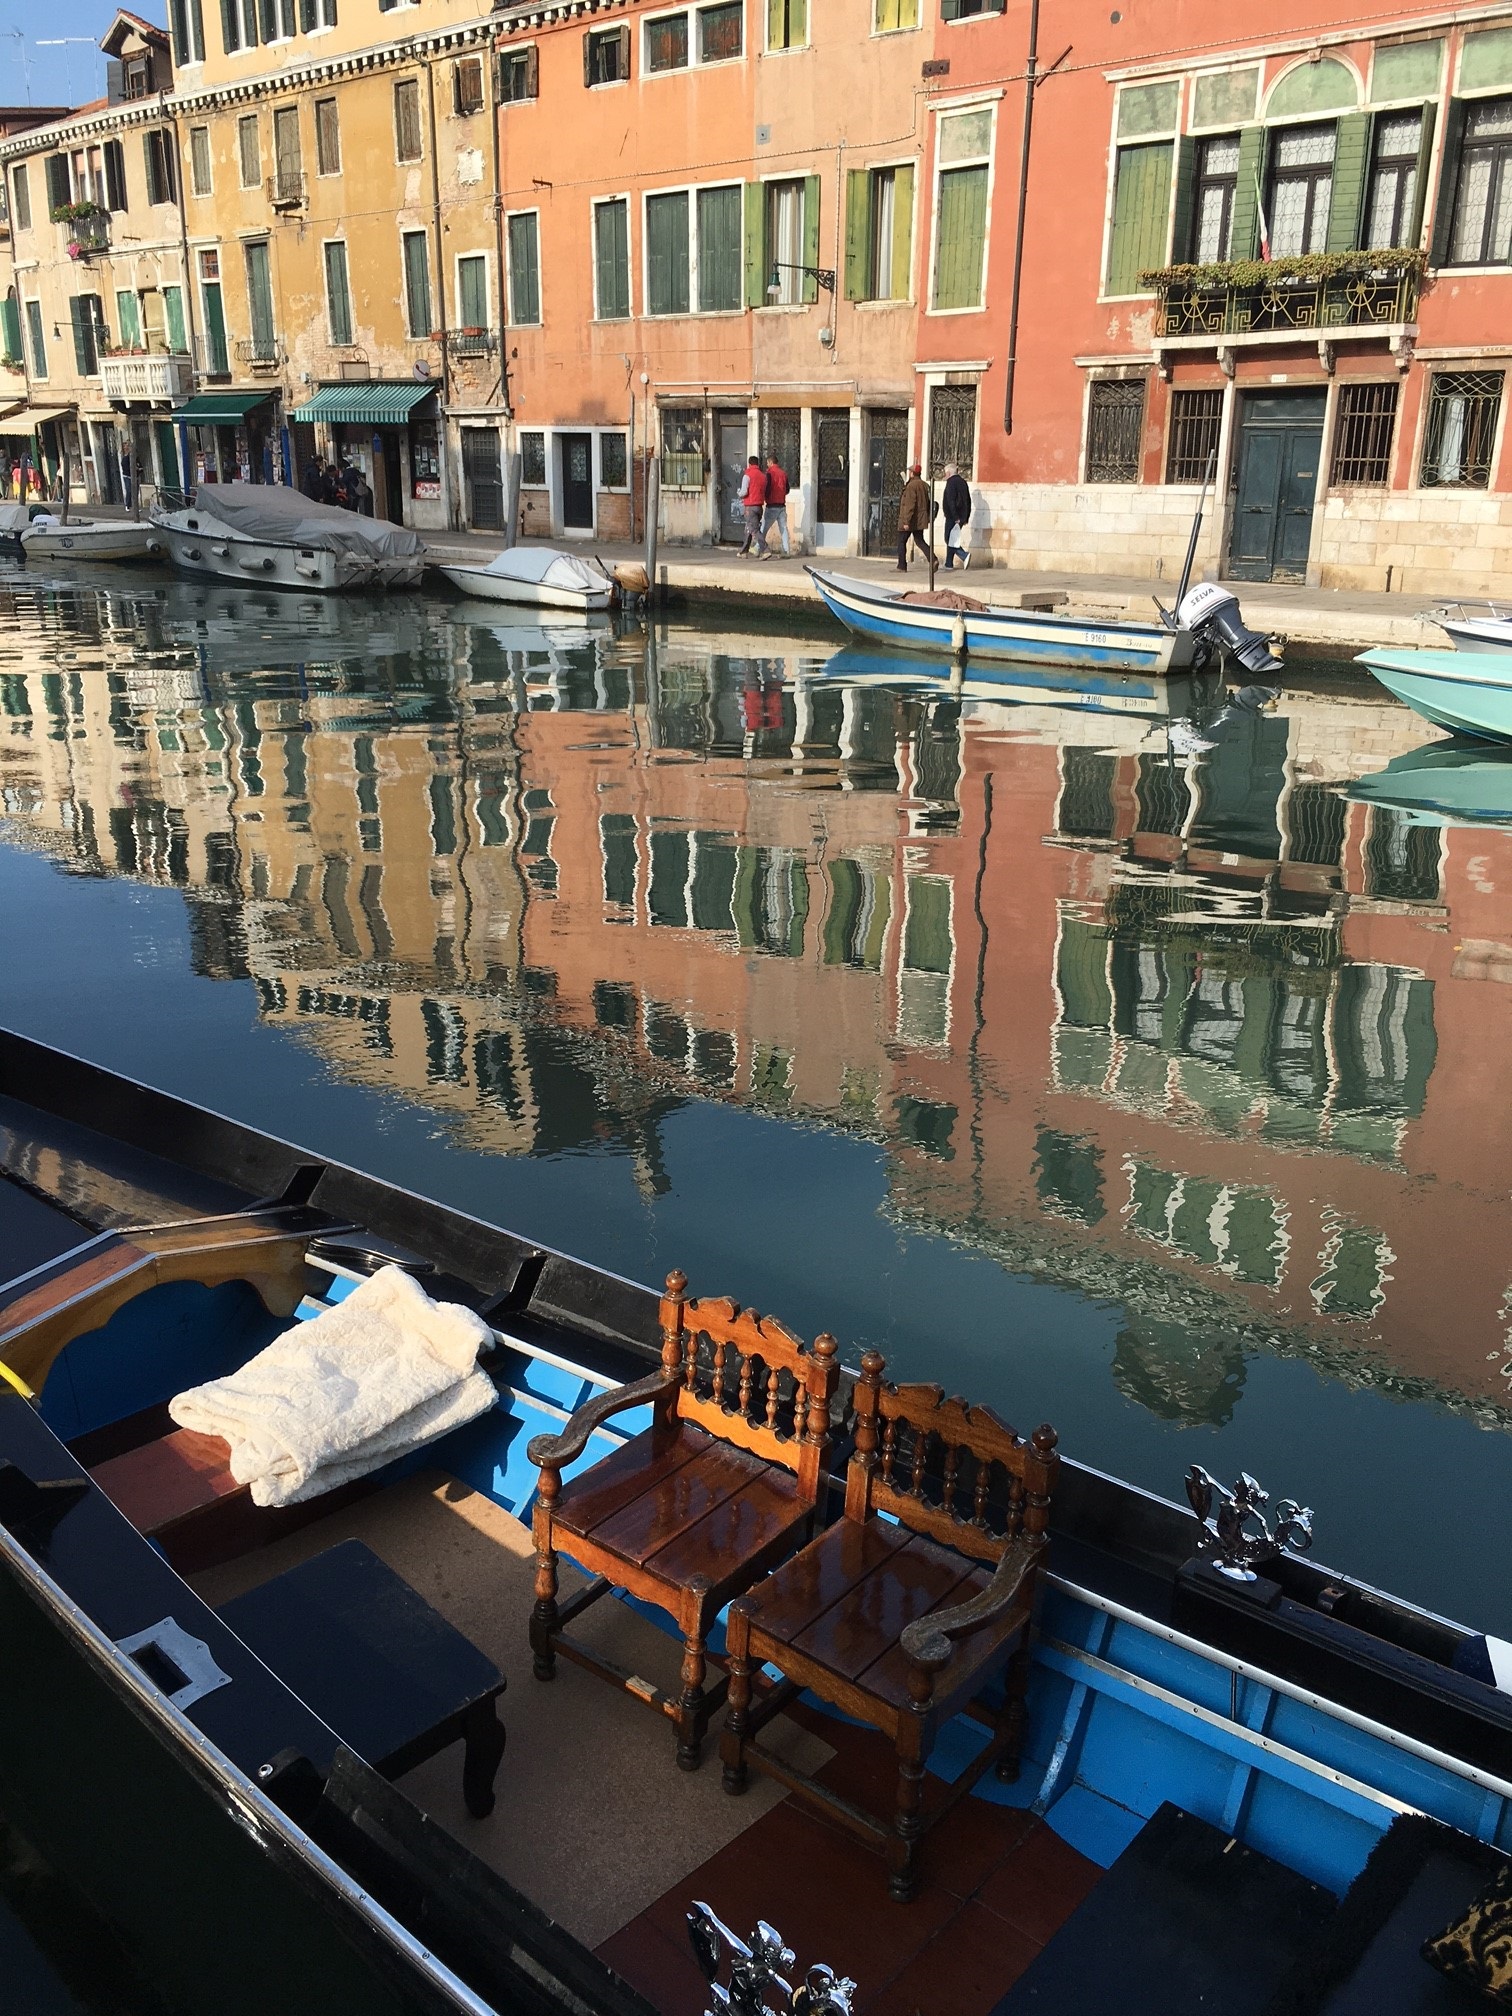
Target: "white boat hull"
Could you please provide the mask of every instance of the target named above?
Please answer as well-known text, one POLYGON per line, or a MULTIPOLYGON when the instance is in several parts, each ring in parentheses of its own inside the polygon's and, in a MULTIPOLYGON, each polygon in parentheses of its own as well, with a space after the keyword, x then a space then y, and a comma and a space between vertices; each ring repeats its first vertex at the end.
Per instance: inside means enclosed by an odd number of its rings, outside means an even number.
POLYGON ((1512 653, 1512 620, 1496 617, 1456 617, 1440 616, 1432 619, 1445 631, 1457 649, 1481 652, 1512 653))
POLYGON ((476 567, 449 564, 441 566, 440 571, 451 584, 466 595, 500 603, 588 612, 604 611, 610 607, 613 591, 612 584, 606 580, 601 588, 586 590, 559 587, 549 583, 519 579, 476 567))
POLYGON ((117 561, 150 558, 161 553, 162 547, 155 526, 138 521, 97 521, 81 520, 60 524, 32 523, 19 535, 23 551, 30 557, 117 561))
MULTIPOLYGON (((252 540, 209 521, 190 527, 159 520, 152 529, 173 564, 192 576, 325 593, 352 590, 384 591, 419 587, 424 566, 424 551, 402 556, 382 557, 252 540)), ((175 515, 193 520, 195 512, 175 515)))

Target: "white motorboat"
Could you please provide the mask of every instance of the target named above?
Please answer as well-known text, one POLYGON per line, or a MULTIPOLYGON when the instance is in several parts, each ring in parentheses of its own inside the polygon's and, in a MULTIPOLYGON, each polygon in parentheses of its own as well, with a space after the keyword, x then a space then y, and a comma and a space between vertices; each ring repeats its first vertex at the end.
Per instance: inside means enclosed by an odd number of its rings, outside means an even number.
POLYGON ((614 595, 614 581, 600 568, 559 549, 534 547, 509 549, 498 553, 483 564, 444 563, 439 570, 462 593, 492 601, 584 612, 607 610, 614 595))
POLYGON ((1446 603, 1428 614, 1428 619, 1446 632, 1456 647, 1478 652, 1512 652, 1512 610, 1493 601, 1446 603))
POLYGON ((155 516, 151 528, 176 566, 192 575, 322 592, 350 589, 385 590, 419 587, 426 551, 414 530, 306 499, 301 492, 283 486, 228 483, 200 487, 190 507, 155 516))
POLYGON ((61 518, 47 512, 35 517, 18 533, 23 553, 34 559, 51 558, 78 560, 120 561, 150 558, 164 550, 152 524, 146 521, 61 518))

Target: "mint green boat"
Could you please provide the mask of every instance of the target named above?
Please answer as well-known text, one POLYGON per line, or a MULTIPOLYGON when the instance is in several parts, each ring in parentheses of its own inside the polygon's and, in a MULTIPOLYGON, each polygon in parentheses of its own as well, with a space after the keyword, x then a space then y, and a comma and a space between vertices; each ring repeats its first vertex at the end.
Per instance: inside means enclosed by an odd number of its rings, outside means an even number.
POLYGON ((1444 649, 1377 649, 1360 654, 1358 659, 1386 689, 1431 722, 1450 731, 1492 741, 1512 742, 1512 654, 1444 649))
POLYGON ((1500 749, 1481 741, 1440 741, 1393 758, 1381 772, 1361 777, 1347 787, 1346 797, 1366 803, 1386 805, 1402 813, 1415 825, 1512 827, 1512 748, 1500 749))

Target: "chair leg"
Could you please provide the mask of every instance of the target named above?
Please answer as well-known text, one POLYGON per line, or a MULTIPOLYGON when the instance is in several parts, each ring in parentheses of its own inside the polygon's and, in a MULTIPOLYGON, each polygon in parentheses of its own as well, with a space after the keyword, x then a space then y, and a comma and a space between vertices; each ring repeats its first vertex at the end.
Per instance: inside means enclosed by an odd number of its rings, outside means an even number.
POLYGON ((1007 1669, 1005 1677, 1005 1706, 999 1725, 1007 1737, 1007 1745, 995 1768, 995 1774, 1002 1783, 1015 1782, 1019 1776, 1021 1751, 1026 1717, 1026 1701, 1031 1669, 1031 1649, 1027 1641, 1014 1656, 1007 1669))
POLYGON ((707 1723, 707 1712, 704 1700, 703 1684, 707 1666, 704 1641, 700 1632, 694 1631, 685 1638, 681 1672, 682 1690, 679 1698, 676 1724, 678 1731, 677 1762, 680 1769, 690 1772, 698 1770, 701 1759, 701 1746, 707 1723))
POLYGON ((920 1813, 925 1756, 920 1732, 906 1723, 898 1735, 898 1769, 893 1839, 886 1852, 890 1874, 889 1889, 893 1898, 902 1904, 910 1901, 918 1890, 917 1853, 923 1829, 920 1813))
POLYGON ((464 1731, 465 1744, 463 1778, 464 1802, 473 1818, 486 1818, 495 1805, 494 1780, 506 1747, 506 1731, 497 1714, 496 1700, 491 1698, 474 1704, 467 1712, 464 1731))
POLYGON ((720 1741, 723 1790, 732 1795, 742 1795, 748 1788, 749 1774, 744 1752, 752 1692, 752 1665, 749 1648, 749 1634, 744 1615, 737 1604, 732 1607, 727 1627, 727 1651, 730 1675, 726 1714, 720 1741))
POLYGON ((554 1680, 556 1658, 553 1640, 560 1628, 557 1604, 558 1582, 557 1555, 547 1542, 538 1546, 535 1582, 535 1601, 530 1624, 530 1638, 533 1654, 533 1672, 538 1681, 554 1680))

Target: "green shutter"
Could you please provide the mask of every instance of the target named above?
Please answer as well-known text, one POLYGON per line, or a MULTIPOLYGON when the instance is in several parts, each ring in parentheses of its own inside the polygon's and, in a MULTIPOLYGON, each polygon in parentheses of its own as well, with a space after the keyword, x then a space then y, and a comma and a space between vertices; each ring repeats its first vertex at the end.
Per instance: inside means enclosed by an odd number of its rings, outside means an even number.
POLYGON ((1172 258, 1174 262, 1183 262, 1195 256, 1193 225, 1193 211, 1195 187, 1196 142, 1184 136, 1176 142, 1174 219, 1172 238, 1172 258))
POLYGON ((869 253, 871 230, 871 176, 869 170, 848 170, 846 180, 846 216, 844 262, 844 298, 849 301, 869 299, 869 253))
POLYGON ((982 268, 986 226, 987 166, 945 170, 940 174, 933 307, 943 310, 980 307, 982 296, 982 268))
POLYGON ((907 301, 911 296, 913 223, 915 168, 910 164, 894 170, 894 230, 892 250, 891 299, 907 301))
POLYGON ((630 294, 628 256, 628 212, 623 199, 599 204, 595 210, 595 255, 597 312, 600 319, 624 319, 630 315, 630 294))
POLYGON ((768 275, 765 240, 765 185, 758 181, 745 184, 744 192, 744 257, 746 306, 754 309, 766 305, 766 287, 768 275))
POLYGON ((19 303, 13 291, 0 304, 0 325, 3 329, 3 347, 5 360, 13 363, 22 361, 21 319, 19 303))
POLYGON ((118 290, 116 296, 119 339, 122 347, 140 346, 141 336, 138 303, 135 293, 129 290, 118 290))
POLYGON ((699 306, 701 312, 738 309, 743 303, 742 249, 743 245, 743 190, 739 185, 697 191, 699 306))
POLYGON ((649 294, 648 312, 652 314, 687 314, 689 306, 689 198, 686 190, 646 199, 646 217, 649 294))
POLYGON ((165 286, 163 290, 166 333, 170 351, 176 353, 186 352, 188 348, 185 327, 182 289, 178 286, 165 286))
POLYGON ((1415 248, 1421 242, 1428 186, 1432 168, 1433 144, 1437 107, 1432 104, 1425 104, 1422 113, 1423 121, 1416 170, 1414 198, 1405 242, 1415 248))
POLYGON ((84 303, 81 297, 70 298, 70 314, 77 372, 82 377, 91 376, 93 368, 91 331, 85 315, 84 303))
POLYGON ((68 165, 65 157, 58 154, 46 156, 45 167, 49 211, 64 207, 70 202, 71 195, 69 182, 68 165))
POLYGON ((537 222, 534 213, 526 213, 509 219, 509 251, 511 294, 511 319, 517 326, 537 325, 541 321, 537 222))
POLYGON ((1230 258, 1237 261, 1254 259, 1258 249, 1258 187, 1264 164, 1265 128, 1259 124, 1241 128, 1235 194, 1232 214, 1230 258))
POLYGON ((1173 146, 1170 141, 1120 148, 1117 155, 1113 220, 1106 289, 1109 295, 1131 295, 1140 291, 1139 276, 1142 271, 1158 268, 1165 263, 1173 146))
MULTIPOLYGON (((803 262, 810 268, 817 268, 820 246, 820 207, 821 201, 820 178, 817 174, 805 177, 804 187, 803 234, 803 262)), ((818 283, 812 271, 803 277, 803 300, 811 304, 818 299, 818 283)))
POLYGON ((1441 267, 1447 263, 1452 231, 1462 146, 1466 120, 1465 101, 1451 100, 1447 114, 1429 262, 1431 267, 1441 267))
POLYGON ((1331 252, 1355 250, 1360 243, 1362 214, 1368 177, 1371 118, 1365 111, 1342 114, 1337 122, 1334 168, 1325 250, 1331 252))

